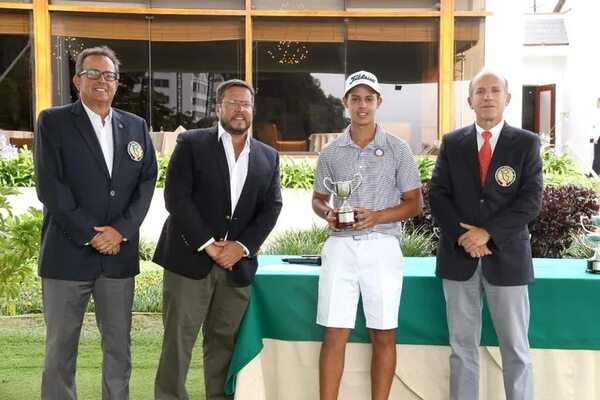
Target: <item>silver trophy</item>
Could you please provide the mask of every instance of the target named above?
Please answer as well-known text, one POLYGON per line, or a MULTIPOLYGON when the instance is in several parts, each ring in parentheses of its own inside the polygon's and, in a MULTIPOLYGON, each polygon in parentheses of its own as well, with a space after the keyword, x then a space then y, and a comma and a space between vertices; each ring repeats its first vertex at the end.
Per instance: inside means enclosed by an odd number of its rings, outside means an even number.
POLYGON ((586 246, 591 249, 595 251, 591 258, 587 260, 587 267, 586 272, 591 273, 600 274, 600 232, 597 231, 600 226, 600 215, 594 215, 590 218, 583 216, 580 217, 580 223, 586 233, 586 239, 592 246, 586 246), (589 224, 593 224, 594 230, 590 230, 587 226, 591 225, 589 224))
POLYGON ((336 228, 341 229, 351 229, 353 225, 357 220, 356 213, 348 203, 347 200, 353 192, 355 192, 362 182, 362 176, 358 173, 356 173, 351 180, 334 182, 328 177, 324 178, 323 183, 327 190, 342 200, 342 204, 338 211, 337 215, 336 228), (354 181, 358 181, 354 187, 353 185, 354 181))

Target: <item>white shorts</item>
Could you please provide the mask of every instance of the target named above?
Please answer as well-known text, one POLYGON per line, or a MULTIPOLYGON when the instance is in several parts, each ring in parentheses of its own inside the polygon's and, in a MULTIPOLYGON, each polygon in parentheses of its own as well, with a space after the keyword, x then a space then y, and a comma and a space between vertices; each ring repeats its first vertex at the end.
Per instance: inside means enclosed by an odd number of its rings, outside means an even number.
POLYGON ((398 325, 398 316, 403 278, 403 258, 398 239, 392 235, 379 238, 364 240, 357 240, 352 237, 329 237, 325 243, 322 252, 322 264, 319 283, 317 322, 321 326, 354 329, 359 295, 362 299, 367 328, 382 330, 395 329, 398 325))

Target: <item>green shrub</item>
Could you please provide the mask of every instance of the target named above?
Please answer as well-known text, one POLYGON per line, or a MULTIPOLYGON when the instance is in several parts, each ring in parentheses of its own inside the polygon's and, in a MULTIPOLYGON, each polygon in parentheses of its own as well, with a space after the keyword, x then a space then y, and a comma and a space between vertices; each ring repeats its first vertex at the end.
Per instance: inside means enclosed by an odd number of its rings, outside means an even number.
POLYGON ((133 312, 162 312, 162 282, 163 272, 161 268, 160 270, 156 270, 143 272, 136 277, 135 286, 135 294, 133 306, 133 312))
POLYGON ((281 188, 306 189, 312 189, 313 187, 315 169, 315 165, 306 161, 296 162, 293 158, 287 157, 282 159, 280 166, 280 184, 281 188))
POLYGON ((405 257, 425 257, 432 256, 436 248, 436 240, 433 233, 429 232, 423 227, 418 227, 418 228, 408 231, 403 232, 400 241, 402 252, 405 257))
POLYGON ((320 254, 322 247, 328 236, 326 225, 320 226, 313 225, 311 228, 303 230, 289 229, 281 233, 275 235, 272 241, 268 243, 262 252, 264 254, 295 255, 313 255, 320 254))
POLYGON ((573 233, 571 236, 571 244, 564 252, 562 257, 567 258, 584 259, 591 258, 594 253, 593 246, 589 243, 586 240, 585 234, 581 234, 573 233))
POLYGON ((546 174, 571 175, 583 175, 581 171, 581 167, 576 163, 566 154, 560 155, 556 154, 555 149, 550 146, 542 146, 541 151, 541 156, 543 164, 543 173, 546 174))
POLYGON ((156 187, 160 188, 164 188, 165 184, 167 169, 169 163, 170 157, 170 155, 161 155, 157 157, 158 168, 157 175, 156 187))
POLYGON ((153 256, 156 246, 154 242, 141 238, 139 242, 138 252, 139 258, 140 260, 145 261, 152 261, 153 256))
POLYGON ((0 186, 5 187, 31 187, 35 186, 34 171, 32 152, 26 147, 19 150, 16 158, 8 160, 9 159, 0 159, 0 186))
POLYGON ((415 159, 421 182, 424 183, 429 182, 431 179, 432 173, 435 166, 436 159, 434 157, 424 156, 416 156, 415 159))
POLYGON ((16 193, 14 189, 0 186, 0 314, 14 315, 17 311, 15 302, 19 294, 21 287, 27 287, 32 284, 33 276, 33 269, 36 263, 41 232, 41 225, 43 216, 42 212, 30 206, 26 214, 16 216, 12 214, 12 209, 5 196, 16 193))

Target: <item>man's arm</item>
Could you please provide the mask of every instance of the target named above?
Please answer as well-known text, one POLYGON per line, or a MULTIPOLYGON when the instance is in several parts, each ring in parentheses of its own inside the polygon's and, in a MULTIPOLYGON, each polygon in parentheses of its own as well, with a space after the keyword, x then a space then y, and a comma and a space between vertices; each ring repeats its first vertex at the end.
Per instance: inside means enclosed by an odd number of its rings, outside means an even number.
POLYGON ((256 205, 256 210, 255 215, 246 228, 244 229, 236 240, 243 244, 249 251, 251 255, 255 255, 274 227, 276 223, 282 207, 282 201, 280 185, 279 158, 278 154, 274 157, 271 176, 265 193, 261 196, 262 202, 256 205))
POLYGON ((79 207, 71 190, 69 184, 64 181, 62 165, 62 155, 58 127, 54 120, 53 114, 45 110, 40 113, 35 134, 34 149, 34 163, 37 197, 45 206, 56 221, 68 234, 77 245, 83 246, 90 242, 97 233, 92 229, 97 223, 93 217, 79 207))
POLYGON ((501 246, 504 243, 517 232, 521 230, 538 215, 542 207, 543 191, 543 182, 542 163, 540 153, 540 143, 538 138, 534 138, 526 154, 521 172, 523 177, 521 183, 518 193, 510 206, 500 210, 489 218, 482 227, 490 234, 492 239, 497 246, 501 246))
POLYGON ((136 188, 132 195, 129 205, 119 217, 111 222, 109 228, 113 228, 117 232, 113 232, 109 229, 101 232, 102 235, 106 231, 107 234, 111 234, 112 240, 117 240, 118 236, 117 234, 121 235, 121 239, 131 237, 138 231, 149 209, 156 182, 157 174, 157 165, 156 156, 153 145, 147 130, 146 122, 142 120, 141 125, 145 142, 142 170, 136 184, 136 188))
POLYGON ((454 196, 448 156, 448 150, 447 137, 444 135, 436 161, 436 163, 430 183, 429 194, 430 209, 436 223, 447 238, 453 243, 457 243, 459 238, 466 230, 459 225, 464 221, 453 203, 453 196, 454 196))
POLYGON ((378 224, 387 223, 398 222, 417 215, 421 213, 423 205, 422 194, 421 188, 417 188, 403 193, 403 198, 401 204, 390 208, 375 211, 362 208, 354 208, 357 212, 358 222, 354 224, 354 229, 364 229, 372 227, 378 224))

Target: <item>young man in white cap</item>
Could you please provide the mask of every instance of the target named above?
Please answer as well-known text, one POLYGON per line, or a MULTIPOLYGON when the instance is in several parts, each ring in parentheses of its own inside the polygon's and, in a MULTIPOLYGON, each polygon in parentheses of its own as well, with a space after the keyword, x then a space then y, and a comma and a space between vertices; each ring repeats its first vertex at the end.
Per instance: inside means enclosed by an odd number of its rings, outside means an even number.
POLYGON ((412 152, 406 142, 385 132, 375 121, 375 115, 382 102, 378 80, 371 72, 359 71, 347 77, 343 101, 352 121, 340 137, 323 149, 319 157, 316 170, 312 206, 315 213, 329 223, 329 237, 322 250, 322 267, 319 284, 317 323, 326 327, 320 358, 320 400, 337 399, 344 366, 345 347, 355 322, 359 294, 362 298, 364 313, 373 348, 371 368, 371 399, 376 400, 388 399, 396 364, 395 332, 397 325, 403 274, 402 256, 398 240, 401 233, 400 221, 419 214, 422 209, 421 183, 412 152), (334 195, 333 208, 329 205, 331 194, 324 184, 325 177, 335 182, 352 180, 358 173, 362 178, 362 184, 348 197, 348 203, 353 207, 356 217, 351 229, 339 230, 336 223, 341 200, 334 195))

